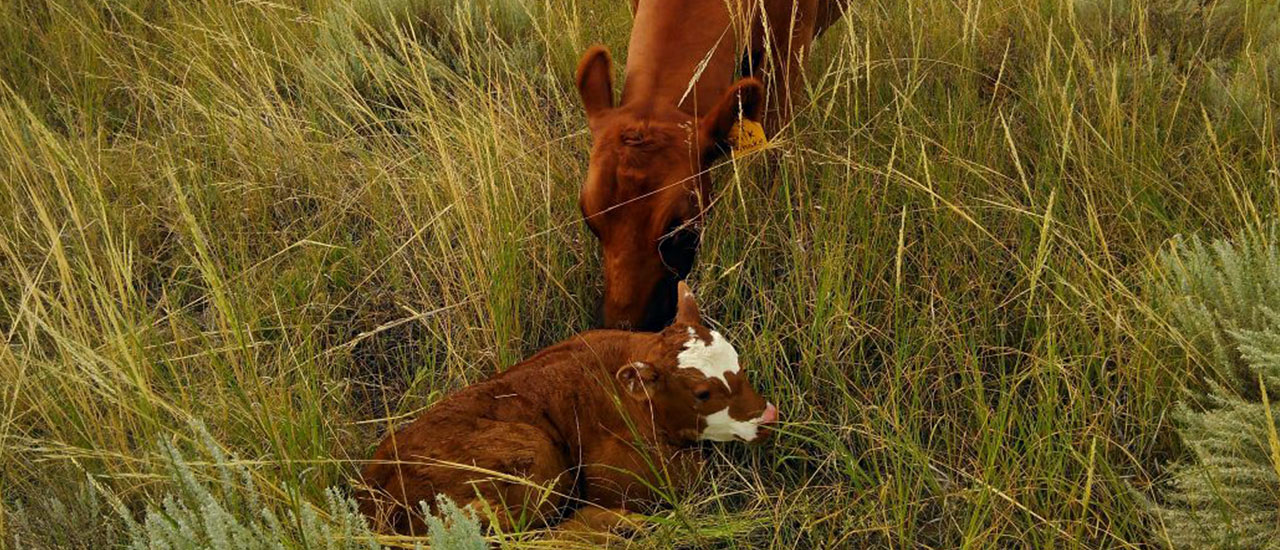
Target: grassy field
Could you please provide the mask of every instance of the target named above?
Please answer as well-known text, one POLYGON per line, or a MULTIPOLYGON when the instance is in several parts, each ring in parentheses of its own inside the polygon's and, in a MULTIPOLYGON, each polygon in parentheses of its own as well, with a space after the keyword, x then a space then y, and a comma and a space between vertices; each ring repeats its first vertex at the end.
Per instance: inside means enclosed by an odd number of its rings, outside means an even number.
MULTIPOLYGON (((598 252, 575 206, 590 141, 570 74, 578 56, 592 42, 604 42, 624 61, 630 14, 623 0, 116 0, 8 0, 0 3, 0 451, 0 533, 9 547, 104 548, 128 542, 116 500, 137 514, 175 488, 160 442, 188 449, 200 442, 194 420, 247 472, 264 506, 285 514, 324 504, 326 487, 345 491, 383 433, 446 394, 595 323, 601 283, 598 252)), ((780 405, 784 432, 765 447, 708 446, 710 474, 657 518, 664 525, 632 543, 636 548, 1161 548, 1167 535, 1145 499, 1158 499, 1168 463, 1185 455, 1168 414, 1184 390, 1214 376, 1150 302, 1150 282, 1163 276, 1154 257, 1178 234, 1209 238, 1265 229, 1280 203, 1280 7, 1264 0, 874 0, 860 3, 816 47, 798 119, 777 139, 772 170, 759 155, 716 168, 718 194, 692 280, 707 313, 737 345, 758 388, 780 405)), ((207 461, 192 461, 196 475, 217 477, 207 461)), ((513 536, 509 545, 537 545, 534 536, 513 536)))

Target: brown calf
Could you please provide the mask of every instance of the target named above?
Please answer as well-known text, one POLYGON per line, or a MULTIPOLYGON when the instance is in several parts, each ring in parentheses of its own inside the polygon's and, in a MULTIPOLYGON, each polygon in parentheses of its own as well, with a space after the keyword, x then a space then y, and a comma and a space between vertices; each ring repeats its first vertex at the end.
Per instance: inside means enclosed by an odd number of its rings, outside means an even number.
POLYGON ((701 219, 712 191, 706 170, 729 149, 730 130, 742 118, 759 121, 764 117, 766 88, 772 98, 771 115, 764 121, 771 135, 790 119, 792 92, 798 89, 802 61, 812 40, 838 19, 849 0, 637 0, 620 104, 614 105, 610 55, 601 45, 589 49, 578 64, 577 83, 594 139, 589 168, 580 196, 580 207, 590 228, 602 245, 605 280, 603 312, 605 327, 656 330, 670 321, 675 311, 675 284, 689 274, 699 243, 701 219), (749 77, 731 83, 739 66, 749 77))
POLYGON ((459 503, 490 510, 500 527, 548 525, 571 507, 576 528, 609 529, 626 514, 657 503, 652 487, 685 485, 700 465, 693 444, 700 440, 762 440, 768 433, 760 428, 776 420, 776 408, 756 393, 739 367, 736 350, 718 333, 703 326, 693 295, 682 282, 677 322, 658 334, 608 330, 588 331, 546 349, 488 380, 461 390, 429 408, 419 419, 383 440, 362 475, 366 488, 358 494, 361 510, 382 530, 424 533, 418 502, 435 503, 436 495, 444 495, 459 503))

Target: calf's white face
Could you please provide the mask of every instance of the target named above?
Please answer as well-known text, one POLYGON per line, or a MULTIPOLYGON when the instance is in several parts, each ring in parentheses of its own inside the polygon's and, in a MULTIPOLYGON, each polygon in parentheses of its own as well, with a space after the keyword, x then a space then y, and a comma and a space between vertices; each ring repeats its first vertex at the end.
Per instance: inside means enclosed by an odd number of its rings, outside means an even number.
POLYGON ((708 343, 701 339, 693 328, 689 326, 688 331, 689 338, 685 344, 684 350, 677 357, 679 366, 683 368, 694 368, 701 372, 706 378, 719 380, 728 386, 728 382, 725 373, 737 374, 740 370, 737 351, 719 332, 712 330, 710 332, 712 341, 708 343))
POLYGON ((736 350, 718 331, 710 330, 710 343, 699 336, 691 326, 688 330, 689 337, 682 352, 677 357, 678 367, 682 369, 694 369, 713 387, 706 387, 705 383, 694 387, 709 393, 695 393, 695 397, 704 403, 711 404, 712 398, 717 389, 725 392, 729 400, 723 407, 709 414, 702 414, 705 425, 700 434, 700 439, 712 441, 754 441, 761 435, 760 426, 776 421, 776 407, 771 403, 765 402, 765 408, 759 415, 742 420, 731 415, 731 409, 751 408, 751 401, 762 401, 746 382, 742 374, 736 350), (741 408, 733 401, 746 401, 741 408))
POLYGON ((675 323, 656 335, 659 345, 644 360, 627 363, 615 373, 621 388, 634 398, 648 403, 653 416, 666 432, 683 441, 761 441, 770 432, 760 428, 777 420, 777 408, 754 391, 741 367, 737 351, 722 335, 703 326, 693 295, 682 281, 678 289, 679 294, 678 311, 675 323))

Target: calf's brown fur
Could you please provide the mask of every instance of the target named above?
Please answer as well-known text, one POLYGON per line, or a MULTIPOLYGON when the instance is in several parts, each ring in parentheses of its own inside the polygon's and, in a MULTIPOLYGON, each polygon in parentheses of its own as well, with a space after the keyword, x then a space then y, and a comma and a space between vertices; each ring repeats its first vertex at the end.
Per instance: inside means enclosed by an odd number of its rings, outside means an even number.
POLYGON ((753 440, 761 437, 754 429, 776 419, 776 409, 759 396, 736 367, 736 352, 729 354, 736 369, 708 377, 703 370, 688 365, 709 363, 713 348, 721 365, 727 365, 724 338, 703 326, 692 293, 682 284, 677 322, 658 334, 603 330, 585 332, 542 351, 502 373, 449 396, 426 411, 419 419, 384 439, 361 476, 366 488, 358 493, 361 511, 383 530, 421 534, 425 531, 417 503, 435 504, 437 494, 490 512, 501 528, 548 525, 571 509, 576 528, 609 529, 628 512, 645 510, 657 501, 650 487, 685 485, 701 464, 692 444, 700 439, 728 440, 727 432, 712 429, 727 422, 747 430, 753 440))

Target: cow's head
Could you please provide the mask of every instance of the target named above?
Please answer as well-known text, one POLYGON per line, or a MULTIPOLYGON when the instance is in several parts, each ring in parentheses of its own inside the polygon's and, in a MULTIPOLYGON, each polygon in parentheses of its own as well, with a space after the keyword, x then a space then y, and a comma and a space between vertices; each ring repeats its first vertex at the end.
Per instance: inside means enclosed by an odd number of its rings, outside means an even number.
POLYGON ((760 441, 767 437, 768 431, 763 428, 777 420, 777 409, 754 390, 740 364, 736 350, 721 334, 704 326, 694 297, 685 283, 679 282, 678 312, 674 323, 657 335, 659 344, 617 370, 615 376, 623 395, 649 405, 656 423, 670 436, 682 442, 702 440, 723 441, 760 441))
POLYGON ((756 79, 743 79, 733 86, 698 119, 677 107, 636 97, 619 106, 614 105, 609 52, 600 45, 587 50, 578 67, 577 82, 594 140, 587 177, 581 191, 579 204, 587 224, 601 243, 605 280, 603 314, 605 327, 656 331, 671 321, 676 309, 676 284, 689 274, 699 244, 701 219, 709 201, 710 181, 706 170, 729 149, 730 130, 742 118, 759 121, 764 99, 764 88, 756 79))

